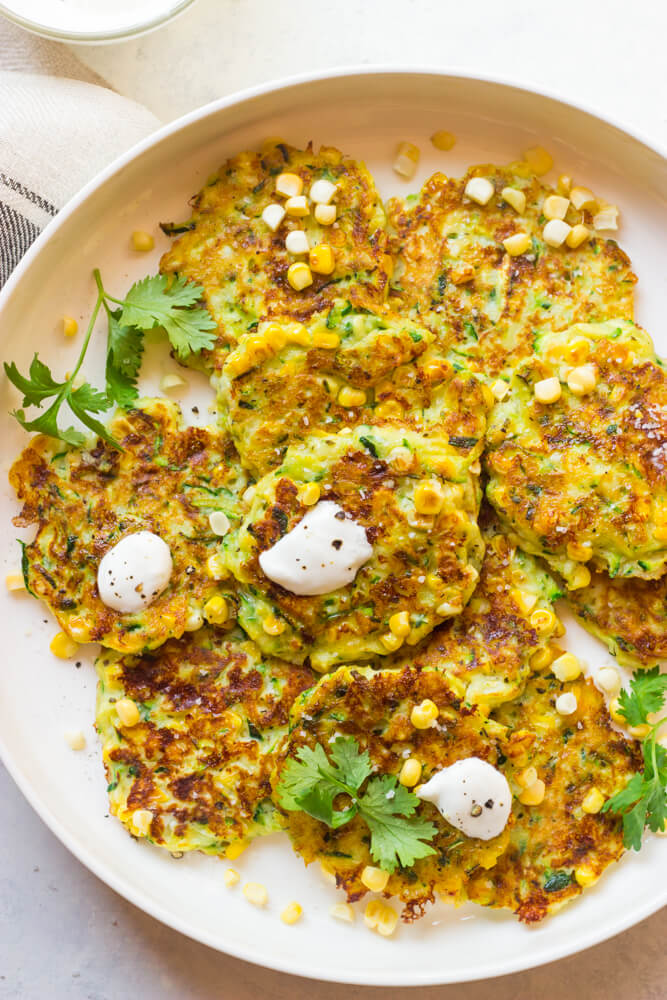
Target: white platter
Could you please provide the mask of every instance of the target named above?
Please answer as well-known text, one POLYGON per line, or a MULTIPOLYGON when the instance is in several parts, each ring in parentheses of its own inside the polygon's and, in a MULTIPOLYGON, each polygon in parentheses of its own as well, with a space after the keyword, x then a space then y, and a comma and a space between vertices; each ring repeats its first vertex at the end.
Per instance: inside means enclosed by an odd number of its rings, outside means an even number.
MULTIPOLYGON (((1 355, 26 368, 35 349, 58 371, 66 371, 78 352, 78 342, 65 342, 57 329, 60 316, 71 313, 83 324, 95 300, 91 269, 100 266, 107 288, 117 295, 136 278, 157 268, 158 257, 168 244, 156 224, 187 217, 187 200, 226 156, 277 134, 294 143, 331 143, 367 161, 383 194, 414 190, 435 168, 454 174, 473 162, 507 162, 538 141, 555 155, 556 165, 622 208, 621 240, 639 275, 636 318, 652 332, 661 353, 667 353, 663 314, 665 271, 661 265, 663 234, 667 225, 667 162, 657 150, 588 112, 506 84, 437 73, 377 70, 341 73, 262 88, 210 105, 162 130, 110 167, 63 210, 22 262, 0 298, 1 355), (407 186, 388 169, 398 140, 413 140, 423 149, 419 175, 407 186), (156 251, 148 256, 128 251, 128 234, 138 227, 156 232, 156 251), (459 139, 452 153, 436 153, 427 139, 439 127, 453 131, 459 139)), ((434 907, 422 921, 385 940, 365 930, 359 914, 355 926, 338 924, 327 915, 337 894, 314 867, 307 871, 280 835, 257 842, 235 863, 243 878, 264 881, 271 897, 265 911, 251 907, 237 890, 224 889, 221 863, 203 856, 174 860, 148 845, 133 841, 107 812, 105 785, 92 725, 95 689, 92 648, 84 650, 81 669, 52 657, 47 646, 58 626, 28 595, 0 594, 6 653, 0 675, 0 748, 4 761, 30 802, 62 842, 104 881, 142 909, 189 936, 237 957, 304 976, 371 985, 415 985, 458 982, 504 974, 551 961, 610 937, 660 908, 667 900, 667 852, 664 841, 649 837, 640 855, 628 856, 594 888, 556 917, 529 931, 509 915, 472 907, 434 907), (277 916, 292 898, 301 902, 306 913, 300 924, 286 928, 277 916), (80 728, 88 734, 88 749, 76 755, 65 746, 64 730, 80 728)), ((6 412, 19 401, 5 379, 0 390, 0 417, 4 473, 26 438, 6 412)), ((4 573, 16 570, 19 554, 10 518, 18 509, 2 475, 0 521, 4 573)), ((574 625, 568 629, 569 646, 593 666, 609 661, 604 649, 574 625)), ((206 382, 192 376, 184 408, 211 398, 206 382)), ((155 376, 174 367, 165 355, 158 355, 143 386, 156 389, 155 376)), ((93 382, 103 384, 100 351, 85 365, 93 382)))

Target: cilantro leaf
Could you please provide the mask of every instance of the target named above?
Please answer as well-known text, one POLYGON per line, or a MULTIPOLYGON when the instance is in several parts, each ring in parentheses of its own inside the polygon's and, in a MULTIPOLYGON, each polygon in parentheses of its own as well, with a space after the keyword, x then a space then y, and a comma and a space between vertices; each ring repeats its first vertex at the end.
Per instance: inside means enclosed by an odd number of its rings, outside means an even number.
POLYGON ((44 399, 51 396, 63 387, 63 383, 55 382, 48 368, 35 353, 29 369, 29 378, 22 377, 13 361, 10 365, 5 364, 5 370, 8 377, 13 384, 23 392, 24 396, 22 406, 35 405, 39 406, 44 399))
POLYGON ((216 324, 205 307, 194 307, 204 293, 201 287, 179 276, 170 280, 166 275, 156 275, 145 278, 134 284, 121 304, 120 323, 124 326, 145 330, 163 327, 178 358, 184 361, 190 354, 214 346, 216 324))
POLYGON ((667 692, 667 673, 661 674, 658 666, 652 669, 635 672, 630 683, 630 691, 622 690, 619 696, 619 712, 625 716, 629 726, 637 726, 646 723, 648 715, 659 710, 662 706, 667 692))
POLYGON ((313 749, 306 746, 300 748, 296 756, 288 761, 282 776, 278 792, 278 800, 283 807, 289 810, 301 810, 333 828, 340 826, 347 822, 355 815, 357 808, 355 803, 343 810, 335 810, 333 806, 334 800, 342 792, 354 797, 356 788, 346 783, 344 772, 338 767, 331 764, 322 746, 318 742, 313 749))
POLYGON ((138 395, 137 380, 141 365, 143 350, 143 332, 135 328, 122 325, 120 321, 120 310, 108 311, 108 334, 106 368, 107 395, 121 407, 126 408, 132 406, 138 395))
POLYGON ((356 790, 360 788, 364 781, 372 772, 372 767, 368 751, 359 752, 358 743, 351 737, 338 737, 331 746, 331 757, 339 769, 344 773, 346 782, 356 790))
POLYGON ((369 827, 371 834, 371 854, 380 867, 389 872, 394 872, 398 863, 404 867, 411 867, 416 860, 434 854, 434 849, 426 841, 432 840, 436 833, 436 827, 428 821, 413 816, 420 800, 406 788, 398 783, 394 775, 382 775, 371 780, 364 795, 359 799, 359 812, 369 827))

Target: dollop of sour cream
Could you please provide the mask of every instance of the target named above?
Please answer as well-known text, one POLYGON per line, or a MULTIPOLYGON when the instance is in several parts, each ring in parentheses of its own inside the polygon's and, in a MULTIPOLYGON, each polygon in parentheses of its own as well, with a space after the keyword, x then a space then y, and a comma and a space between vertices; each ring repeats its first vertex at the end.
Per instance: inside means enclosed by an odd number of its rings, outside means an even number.
POLYGON ((162 538, 150 531, 140 531, 123 538, 104 555, 98 567, 97 581, 100 597, 105 605, 122 613, 137 612, 150 605, 166 588, 171 577, 173 566, 170 548, 162 538))
POLYGON ((298 524, 274 545, 259 556, 259 563, 266 576, 292 593, 301 596, 314 596, 332 592, 352 582, 361 566, 371 557, 373 550, 367 539, 365 528, 347 515, 339 505, 331 501, 320 501, 306 514, 298 524))
POLYGON ((420 798, 432 802, 448 822, 468 836, 484 840, 489 840, 499 835, 504 830, 511 811, 512 793, 505 776, 489 763, 476 757, 470 757, 456 762, 433 775, 416 793, 420 798))

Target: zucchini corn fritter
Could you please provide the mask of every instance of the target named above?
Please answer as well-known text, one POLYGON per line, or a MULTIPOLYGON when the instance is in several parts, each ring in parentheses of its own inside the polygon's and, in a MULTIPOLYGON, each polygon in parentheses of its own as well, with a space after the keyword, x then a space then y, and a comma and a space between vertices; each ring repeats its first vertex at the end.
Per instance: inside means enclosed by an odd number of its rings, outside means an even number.
POLYGON ((136 409, 115 414, 109 429, 122 446, 122 452, 100 441, 88 449, 71 447, 42 436, 35 438, 10 469, 10 480, 24 508, 14 522, 17 526, 38 525, 35 540, 23 548, 24 573, 28 590, 46 602, 65 632, 79 642, 96 641, 121 652, 136 652, 161 645, 168 638, 202 626, 205 603, 214 596, 223 596, 231 621, 236 601, 218 552, 220 540, 209 527, 209 514, 220 509, 233 522, 239 508, 239 494, 246 482, 233 445, 227 435, 212 428, 182 427, 179 407, 167 400, 144 400, 136 409), (97 589, 97 569, 105 553, 126 536, 145 529, 160 535, 170 547, 174 567, 168 587, 151 605, 136 613, 123 614, 103 604, 97 589))
POLYGON ((270 776, 277 745, 287 731, 288 714, 294 699, 314 681, 310 670, 263 657, 257 647, 238 630, 228 634, 206 626, 194 634, 167 641, 159 650, 135 657, 104 651, 97 661, 98 685, 96 724, 102 745, 111 809, 132 834, 147 836, 153 843, 173 852, 199 850, 218 855, 231 843, 274 831, 278 826, 270 797, 270 776), (123 709, 127 698, 140 711, 128 719, 123 709))

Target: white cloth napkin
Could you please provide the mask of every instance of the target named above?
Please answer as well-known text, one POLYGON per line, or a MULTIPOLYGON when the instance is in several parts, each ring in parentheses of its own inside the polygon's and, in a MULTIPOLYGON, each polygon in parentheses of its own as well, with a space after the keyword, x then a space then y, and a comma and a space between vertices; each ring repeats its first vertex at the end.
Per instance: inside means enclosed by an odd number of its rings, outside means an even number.
POLYGON ((19 72, 0 72, 0 287, 37 236, 67 200, 112 159, 160 126, 159 120, 144 107, 105 88, 77 80, 19 72))

